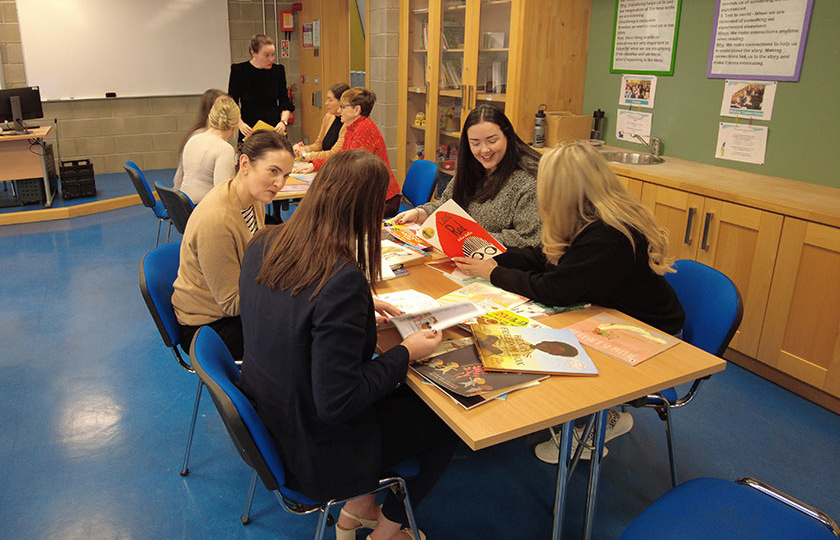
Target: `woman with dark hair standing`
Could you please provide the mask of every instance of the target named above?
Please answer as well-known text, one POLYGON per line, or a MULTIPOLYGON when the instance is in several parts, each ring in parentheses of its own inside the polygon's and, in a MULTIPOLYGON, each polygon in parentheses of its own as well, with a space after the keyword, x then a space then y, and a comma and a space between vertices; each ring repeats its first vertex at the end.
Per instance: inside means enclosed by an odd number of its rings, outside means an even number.
MULTIPOLYGON (((391 169, 384 139, 375 123, 369 117, 376 100, 376 94, 362 87, 354 87, 345 91, 342 95, 339 107, 341 120, 346 130, 344 141, 340 151, 358 148, 368 151, 381 159, 385 164, 389 172, 390 180, 387 189, 384 210, 384 217, 392 217, 398 211, 401 197, 400 188, 391 169)), ((310 163, 297 166, 296 172, 307 173, 318 170, 328 160, 323 158, 312 159, 310 163)))
MULTIPOLYGON (((457 436, 412 392, 403 385, 409 362, 429 354, 441 340, 440 332, 425 330, 407 337, 401 344, 373 358, 377 339, 375 311, 397 312, 392 306, 373 301, 367 276, 375 283, 381 271, 380 227, 389 171, 380 159, 361 149, 343 151, 329 159, 320 171, 291 220, 280 226, 270 228, 256 237, 244 255, 240 280, 242 322, 246 346, 240 388, 255 401, 257 411, 275 440, 287 471, 287 486, 317 500, 349 497, 371 490, 388 467, 414 455, 420 463, 420 473, 407 481, 411 502, 416 506, 440 478, 457 445, 457 436)), ((380 510, 371 494, 347 502, 337 523, 336 536, 339 540, 354 538, 356 528, 374 528, 373 538, 411 538, 400 529, 409 525, 401 502, 389 492, 380 510)))
POLYGON ((483 103, 469 113, 461 133, 459 157, 455 175, 445 189, 439 201, 426 204, 399 214, 395 219, 396 223, 422 222, 443 203, 451 198, 469 213, 477 222, 506 247, 537 246, 540 241, 541 227, 536 195, 536 171, 540 156, 517 136, 510 121, 500 109, 483 103))
POLYGON ((290 145, 283 135, 268 131, 259 131, 240 144, 235 176, 211 189, 190 216, 181 242, 180 263, 172 297, 172 303, 180 328, 181 343, 188 349, 196 331, 203 325, 211 326, 223 339, 235 358, 241 359, 243 354, 242 329, 239 314, 239 272, 246 245, 265 222, 265 207, 283 186, 293 166, 293 153, 290 145))
POLYGON ((252 58, 248 61, 231 65, 228 93, 240 107, 242 119, 239 124, 240 140, 252 133, 254 124, 261 120, 273 126, 278 133, 285 134, 290 114, 295 108, 288 95, 285 68, 280 64, 275 64, 275 46, 271 38, 264 34, 255 34, 250 38, 249 51, 252 58))
POLYGON ((301 141, 293 146, 296 156, 300 156, 304 160, 329 158, 340 150, 343 145, 346 129, 341 120, 340 110, 339 106, 341 97, 344 91, 348 90, 349 86, 344 83, 336 83, 329 88, 324 101, 326 112, 317 137, 313 143, 306 145, 301 141))

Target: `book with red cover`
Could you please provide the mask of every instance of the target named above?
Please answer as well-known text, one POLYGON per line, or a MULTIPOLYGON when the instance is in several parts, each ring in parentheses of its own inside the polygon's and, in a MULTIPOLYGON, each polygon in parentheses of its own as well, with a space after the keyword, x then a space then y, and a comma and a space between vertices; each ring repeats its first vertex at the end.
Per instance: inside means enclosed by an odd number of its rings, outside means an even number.
POLYGON ((498 254, 506 251, 505 247, 494 238, 471 217, 453 200, 449 200, 438 208, 421 226, 421 234, 424 240, 450 257, 468 257, 480 259, 491 258, 498 254))

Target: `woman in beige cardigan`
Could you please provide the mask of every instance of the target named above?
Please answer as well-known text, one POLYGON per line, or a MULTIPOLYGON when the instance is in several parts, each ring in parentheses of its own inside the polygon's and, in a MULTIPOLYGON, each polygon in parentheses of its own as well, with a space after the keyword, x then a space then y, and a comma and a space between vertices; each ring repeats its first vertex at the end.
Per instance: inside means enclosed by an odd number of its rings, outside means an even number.
POLYGON ((239 278, 241 262, 246 246, 253 236, 265 223, 265 207, 285 184, 294 162, 292 148, 284 136, 272 131, 259 130, 241 143, 234 177, 215 186, 190 215, 181 243, 179 268, 172 297, 172 302, 180 327, 181 344, 187 351, 199 326, 207 325, 215 329, 225 342, 235 358, 241 359, 243 355, 242 327, 239 315, 239 278))
POLYGON ((329 88, 325 100, 325 108, 327 112, 323 119, 318 136, 314 142, 309 145, 299 142, 293 146, 295 155, 305 160, 318 159, 326 159, 341 150, 346 130, 340 118, 339 104, 342 93, 350 87, 344 83, 336 83, 329 88))

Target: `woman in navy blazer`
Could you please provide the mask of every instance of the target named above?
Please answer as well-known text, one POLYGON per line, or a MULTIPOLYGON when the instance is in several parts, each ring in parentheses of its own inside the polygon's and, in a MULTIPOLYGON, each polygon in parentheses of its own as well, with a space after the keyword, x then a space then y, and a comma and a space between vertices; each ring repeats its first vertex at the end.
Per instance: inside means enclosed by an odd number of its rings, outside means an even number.
MULTIPOLYGON (((436 331, 423 331, 406 338, 402 343, 373 359, 376 342, 376 311, 388 314, 400 313, 391 305, 372 299, 367 275, 375 282, 380 273, 380 227, 389 172, 381 159, 363 150, 343 151, 326 162, 291 220, 282 226, 268 228, 257 235, 245 253, 240 278, 240 307, 245 345, 241 387, 251 398, 275 440, 288 472, 287 485, 315 499, 345 498, 373 489, 388 466, 417 455, 422 472, 407 482, 412 503, 418 504, 445 470, 458 441, 452 432, 403 383, 409 362, 429 354, 442 338, 436 331)), ((337 538, 355 538, 355 528, 375 528, 375 538, 405 538, 408 523, 402 504, 390 492, 380 511, 372 495, 353 499, 344 506, 337 527, 337 538)))

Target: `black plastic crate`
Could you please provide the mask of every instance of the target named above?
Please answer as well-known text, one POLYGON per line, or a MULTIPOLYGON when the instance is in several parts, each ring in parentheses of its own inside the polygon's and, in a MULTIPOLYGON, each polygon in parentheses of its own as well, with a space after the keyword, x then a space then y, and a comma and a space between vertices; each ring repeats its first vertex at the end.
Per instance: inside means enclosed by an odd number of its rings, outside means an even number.
POLYGON ((62 195, 63 199, 69 199, 81 197, 96 196, 96 191, 95 180, 93 168, 93 164, 88 159, 78 160, 62 161, 60 168, 62 195))
POLYGON ((16 188, 20 205, 33 204, 45 204, 46 198, 43 179, 39 178, 25 179, 16 181, 16 188))

